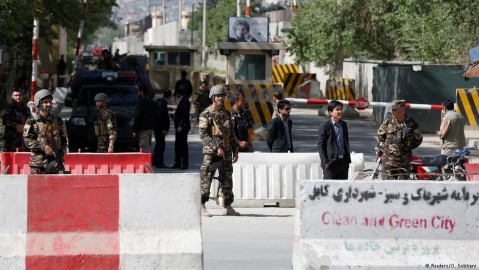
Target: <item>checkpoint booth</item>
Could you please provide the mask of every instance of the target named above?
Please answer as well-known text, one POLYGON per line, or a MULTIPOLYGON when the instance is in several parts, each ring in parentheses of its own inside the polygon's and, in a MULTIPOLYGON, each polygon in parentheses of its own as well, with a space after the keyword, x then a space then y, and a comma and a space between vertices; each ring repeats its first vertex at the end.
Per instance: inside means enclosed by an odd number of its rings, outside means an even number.
POLYGON ((272 84, 272 71, 273 57, 279 54, 280 50, 284 49, 284 45, 281 43, 263 43, 241 42, 217 42, 217 48, 221 54, 227 57, 226 77, 226 84, 251 84, 255 83, 266 84, 272 84))
POLYGON ((179 77, 181 70, 186 70, 189 74, 194 69, 195 63, 199 63, 198 57, 196 53, 199 49, 198 45, 164 46, 162 45, 145 45, 144 47, 149 55, 149 76, 152 86, 155 91, 166 89, 173 89, 176 81, 179 77))
MULTIPOLYGON (((246 103, 247 103, 252 115, 255 128, 255 140, 265 140, 264 128, 269 122, 273 113, 275 105, 272 97, 274 90, 282 90, 281 86, 272 82, 272 70, 273 56, 278 55, 280 50, 284 48, 283 43, 235 42, 217 42, 217 48, 221 54, 227 57, 226 75, 226 85, 228 96, 234 95, 238 92, 242 92, 245 96, 246 103)), ((233 104, 230 104, 229 99, 225 104, 226 108, 229 110, 233 104)))

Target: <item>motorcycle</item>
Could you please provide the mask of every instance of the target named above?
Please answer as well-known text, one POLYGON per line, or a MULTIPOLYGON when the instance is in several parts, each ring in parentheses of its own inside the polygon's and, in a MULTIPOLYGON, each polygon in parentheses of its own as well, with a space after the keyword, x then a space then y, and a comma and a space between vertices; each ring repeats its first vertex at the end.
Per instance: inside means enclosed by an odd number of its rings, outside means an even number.
MULTIPOLYGON (((451 156, 441 155, 430 157, 422 157, 415 155, 413 155, 410 165, 409 179, 414 180, 440 180, 465 181, 467 176, 464 164, 469 162, 468 159, 470 152, 468 148, 464 148, 463 150, 456 150, 451 156)), ((376 158, 375 162, 377 162, 376 166, 371 176, 370 180, 382 179, 382 161, 384 153, 384 147, 383 143, 379 143, 375 148, 376 158)), ((402 174, 407 172, 398 172, 402 174)), ((397 174, 397 171, 392 173, 397 174)))

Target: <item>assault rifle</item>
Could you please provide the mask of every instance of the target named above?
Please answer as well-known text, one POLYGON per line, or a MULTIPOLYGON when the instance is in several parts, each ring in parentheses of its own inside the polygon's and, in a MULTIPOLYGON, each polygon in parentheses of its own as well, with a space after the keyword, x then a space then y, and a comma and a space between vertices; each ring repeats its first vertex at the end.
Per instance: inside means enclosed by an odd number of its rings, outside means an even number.
POLYGON ((218 188, 218 190, 220 189, 224 182, 225 171, 224 166, 225 161, 223 159, 221 160, 216 162, 211 165, 210 166, 211 176, 211 180, 216 179, 220 184, 218 188), (214 176, 217 170, 218 170, 218 176, 214 176))
POLYGON ((224 183, 225 170, 224 168, 225 162, 222 158, 222 160, 216 162, 210 165, 210 184, 214 178, 215 179, 218 180, 219 184, 217 190, 217 196, 215 200, 217 205, 220 204, 219 200, 221 200, 219 193, 221 188, 224 183), (218 174, 216 177, 215 175, 218 170, 218 174))
POLYGON ((58 171, 58 174, 68 174, 72 173, 70 171, 66 171, 64 165, 64 154, 62 150, 61 149, 57 149, 59 150, 55 151, 55 159, 48 164, 45 171, 46 174, 52 174, 56 172, 54 171, 58 171))

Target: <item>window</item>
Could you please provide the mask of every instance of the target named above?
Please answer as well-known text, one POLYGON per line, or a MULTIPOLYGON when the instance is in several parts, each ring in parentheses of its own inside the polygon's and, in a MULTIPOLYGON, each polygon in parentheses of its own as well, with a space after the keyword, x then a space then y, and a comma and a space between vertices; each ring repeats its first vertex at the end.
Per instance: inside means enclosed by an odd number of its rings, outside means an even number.
POLYGON ((251 55, 237 54, 235 61, 235 78, 239 80, 265 80, 266 78, 265 64, 266 60, 266 56, 262 54, 249 54, 251 55))
POLYGON ((175 65, 190 66, 190 52, 169 52, 168 55, 168 65, 175 65))
POLYGON ((164 66, 166 63, 165 59, 166 55, 164 52, 156 52, 155 51, 154 56, 155 61, 154 59, 155 66, 164 66))
POLYGON ((136 106, 138 99, 138 88, 134 85, 107 85, 103 86, 94 85, 90 86, 84 86, 81 91, 79 95, 78 102, 78 106, 86 106, 87 102, 89 106, 95 106, 95 101, 93 100, 96 94, 101 93, 107 94, 109 100, 108 103, 109 106, 136 106))

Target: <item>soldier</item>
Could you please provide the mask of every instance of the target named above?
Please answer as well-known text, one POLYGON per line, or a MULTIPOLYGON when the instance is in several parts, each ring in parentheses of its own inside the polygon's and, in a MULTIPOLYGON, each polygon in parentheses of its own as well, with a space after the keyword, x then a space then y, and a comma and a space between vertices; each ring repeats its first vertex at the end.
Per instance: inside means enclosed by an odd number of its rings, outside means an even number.
POLYGON ((99 93, 95 95, 94 99, 96 106, 99 110, 98 119, 95 123, 95 133, 98 138, 98 146, 97 153, 114 153, 114 146, 116 138, 116 130, 117 126, 116 117, 112 111, 108 107, 108 96, 104 93, 99 93))
POLYGON ((199 118, 199 114, 205 110, 212 103, 210 97, 209 99, 209 94, 210 90, 207 87, 207 83, 204 79, 200 84, 195 96, 194 95, 194 100, 193 104, 195 109, 195 119, 196 117, 195 126, 197 123, 199 118))
MULTIPOLYGON (((53 97, 49 90, 44 89, 37 92, 34 97, 35 106, 38 108, 38 112, 29 117, 26 121, 23 132, 23 136, 27 147, 31 149, 30 164, 32 174, 44 174, 49 163, 55 160, 55 158, 62 158, 67 151, 67 133, 64 121, 59 117, 55 117, 51 114, 53 97)), ((50 173, 59 173, 55 170, 50 173)))
POLYGON ((254 151, 251 139, 253 131, 253 124, 251 114, 249 110, 245 110, 245 98, 243 93, 239 92, 237 95, 232 98, 231 102, 233 105, 231 111, 233 121, 235 140, 239 147, 238 152, 252 152, 254 151))
POLYGON ((23 103, 23 92, 19 89, 14 89, 11 96, 12 100, 11 104, 6 108, 2 114, 2 122, 5 128, 3 136, 4 144, 3 152, 15 152, 18 147, 18 151, 25 151, 26 149, 22 134, 23 134, 23 130, 26 119, 31 115, 29 108, 23 103))
POLYGON ((407 116, 405 110, 405 100, 395 100, 392 105, 392 118, 384 120, 377 133, 379 141, 384 143, 383 172, 383 179, 408 179, 410 171, 410 164, 412 157, 412 150, 418 147, 422 142, 423 138, 418 125, 415 120, 407 116))
POLYGON ((214 102, 210 106, 201 113, 199 117, 199 127, 200 137, 203 142, 203 162, 200 169, 201 183, 201 204, 202 216, 211 217, 211 215, 206 208, 205 204, 209 199, 212 175, 210 166, 216 162, 223 160, 224 179, 222 179, 221 196, 224 215, 228 215, 239 216, 240 214, 234 210, 231 206, 234 200, 234 195, 232 191, 233 186, 232 179, 233 167, 232 163, 236 162, 238 158, 237 145, 235 141, 231 116, 229 112, 224 107, 224 103, 226 96, 226 92, 223 86, 217 85, 211 88, 209 97, 214 102))

